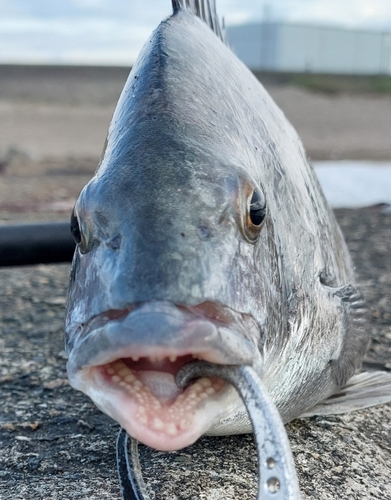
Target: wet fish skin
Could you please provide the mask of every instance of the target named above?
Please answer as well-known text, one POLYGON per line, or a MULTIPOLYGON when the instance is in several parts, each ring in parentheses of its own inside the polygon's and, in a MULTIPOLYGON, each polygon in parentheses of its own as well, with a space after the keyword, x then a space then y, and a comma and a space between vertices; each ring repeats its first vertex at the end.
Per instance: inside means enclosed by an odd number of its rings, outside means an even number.
MULTIPOLYGON (((161 24, 144 47, 130 75, 113 116, 102 161, 95 176, 83 190, 74 208, 81 233, 81 242, 74 257, 67 304, 66 341, 69 355, 68 372, 72 385, 92 395, 98 406, 123 424, 119 402, 107 403, 107 396, 88 375, 90 368, 121 357, 141 356, 166 355, 175 351, 185 327, 169 328, 179 309, 183 324, 197 323, 198 336, 189 333, 188 353, 210 351, 214 362, 226 351, 224 362, 253 364, 287 423, 341 388, 360 366, 368 341, 364 303, 355 281, 353 267, 343 238, 295 131, 259 82, 201 20, 185 9, 179 9, 161 24), (266 218, 255 242, 248 232, 248 207, 254 188, 266 199, 266 218), (135 331, 133 313, 148 304, 158 312, 149 327, 148 345, 142 342, 147 332, 135 331), (215 307, 205 321, 194 319, 194 307, 205 313, 211 303, 215 307), (206 340, 209 323, 216 323, 218 332, 210 345, 206 340), (85 326, 98 318, 100 327, 90 330, 85 326), (215 318, 222 310, 229 311, 223 322, 215 318), (227 339, 229 350, 220 347, 227 339), (166 335, 163 348, 159 338, 166 335), (162 303, 169 313, 162 313, 162 303)), ((220 398, 221 411, 213 414, 201 433, 227 434, 251 430, 242 402, 228 389, 220 398)))

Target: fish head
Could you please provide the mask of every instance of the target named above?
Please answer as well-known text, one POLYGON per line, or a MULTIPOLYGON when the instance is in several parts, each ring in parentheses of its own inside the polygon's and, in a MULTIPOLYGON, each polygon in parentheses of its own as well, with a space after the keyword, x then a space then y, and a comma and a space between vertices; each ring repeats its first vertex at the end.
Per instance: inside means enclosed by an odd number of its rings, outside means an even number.
POLYGON ((227 84, 223 76, 240 63, 203 22, 182 10, 162 24, 147 43, 129 77, 110 126, 106 148, 96 175, 82 191, 72 214, 71 226, 77 245, 71 271, 66 317, 66 344, 69 357, 67 369, 71 385, 89 395, 98 407, 117 421, 134 437, 145 444, 161 450, 179 449, 192 443, 220 420, 228 417, 242 406, 235 390, 218 378, 197 380, 184 390, 175 384, 175 375, 183 365, 195 358, 224 365, 252 365, 260 374, 264 341, 263 324, 271 309, 278 316, 280 296, 276 282, 276 253, 271 237, 273 226, 268 215, 267 194, 261 178, 254 175, 260 156, 250 137, 253 128, 252 117, 241 100, 241 83, 232 74, 227 84))
MULTIPOLYGON (((71 384, 90 395, 97 405, 127 428, 129 433, 145 443, 158 448, 185 446, 196 439, 227 411, 227 407, 238 404, 235 393, 219 380, 201 380, 182 391, 174 382, 175 373, 186 363, 194 358, 220 364, 261 366, 261 326, 252 313, 247 295, 255 285, 256 241, 263 229, 266 208, 261 188, 254 182, 244 178, 233 169, 230 175, 219 176, 215 164, 208 169, 205 158, 204 170, 214 173, 210 176, 200 172, 198 155, 196 168, 192 168, 187 179, 148 176, 136 186, 127 180, 112 182, 109 177, 98 176, 86 186, 75 206, 71 224, 79 242, 74 256, 68 297, 66 327, 69 358, 68 371, 71 384), (160 441, 144 429, 152 426, 160 441), (256 223, 251 222, 250 213, 256 223)), ((161 168, 168 171, 167 161, 161 168)))

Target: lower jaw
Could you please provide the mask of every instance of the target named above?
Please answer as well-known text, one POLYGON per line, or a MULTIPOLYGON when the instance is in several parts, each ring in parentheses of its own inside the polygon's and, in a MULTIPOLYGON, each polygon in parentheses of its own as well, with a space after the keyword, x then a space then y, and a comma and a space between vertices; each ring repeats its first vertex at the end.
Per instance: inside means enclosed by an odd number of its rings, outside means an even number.
POLYGON ((101 410, 119 423, 130 435, 144 444, 163 451, 177 450, 190 445, 206 432, 221 414, 222 410, 219 400, 224 393, 227 386, 220 378, 201 378, 184 390, 179 389, 175 383, 174 376, 168 373, 150 372, 139 372, 129 369, 120 359, 112 363, 91 368, 79 375, 84 379, 81 384, 73 384, 87 393, 101 410), (151 389, 142 381, 146 378, 150 380, 151 376, 163 378, 171 387, 163 397, 157 397, 154 393, 156 389, 151 389))

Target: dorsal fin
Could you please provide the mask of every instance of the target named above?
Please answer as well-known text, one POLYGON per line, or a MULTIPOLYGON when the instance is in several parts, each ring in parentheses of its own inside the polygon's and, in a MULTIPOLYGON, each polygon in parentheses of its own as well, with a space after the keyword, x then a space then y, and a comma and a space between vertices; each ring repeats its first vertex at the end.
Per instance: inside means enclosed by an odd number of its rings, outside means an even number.
POLYGON ((198 17, 204 21, 221 40, 225 43, 224 29, 221 27, 220 22, 217 15, 216 6, 215 0, 172 0, 172 5, 174 13, 181 9, 185 9, 191 12, 198 17))

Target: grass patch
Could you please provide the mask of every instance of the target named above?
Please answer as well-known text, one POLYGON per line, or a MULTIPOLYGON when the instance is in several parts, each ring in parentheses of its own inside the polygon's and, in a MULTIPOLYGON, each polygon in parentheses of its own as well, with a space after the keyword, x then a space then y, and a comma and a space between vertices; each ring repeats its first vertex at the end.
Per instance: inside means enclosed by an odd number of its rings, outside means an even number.
POLYGON ((261 82, 266 85, 292 85, 310 90, 310 91, 330 94, 349 93, 391 94, 391 76, 381 75, 345 75, 323 74, 301 73, 265 72, 256 71, 254 73, 261 82))
POLYGON ((298 74, 292 76, 291 84, 299 87, 303 87, 313 91, 332 94, 343 93, 350 93, 354 92, 359 93, 391 93, 391 76, 351 76, 308 74, 298 74))

